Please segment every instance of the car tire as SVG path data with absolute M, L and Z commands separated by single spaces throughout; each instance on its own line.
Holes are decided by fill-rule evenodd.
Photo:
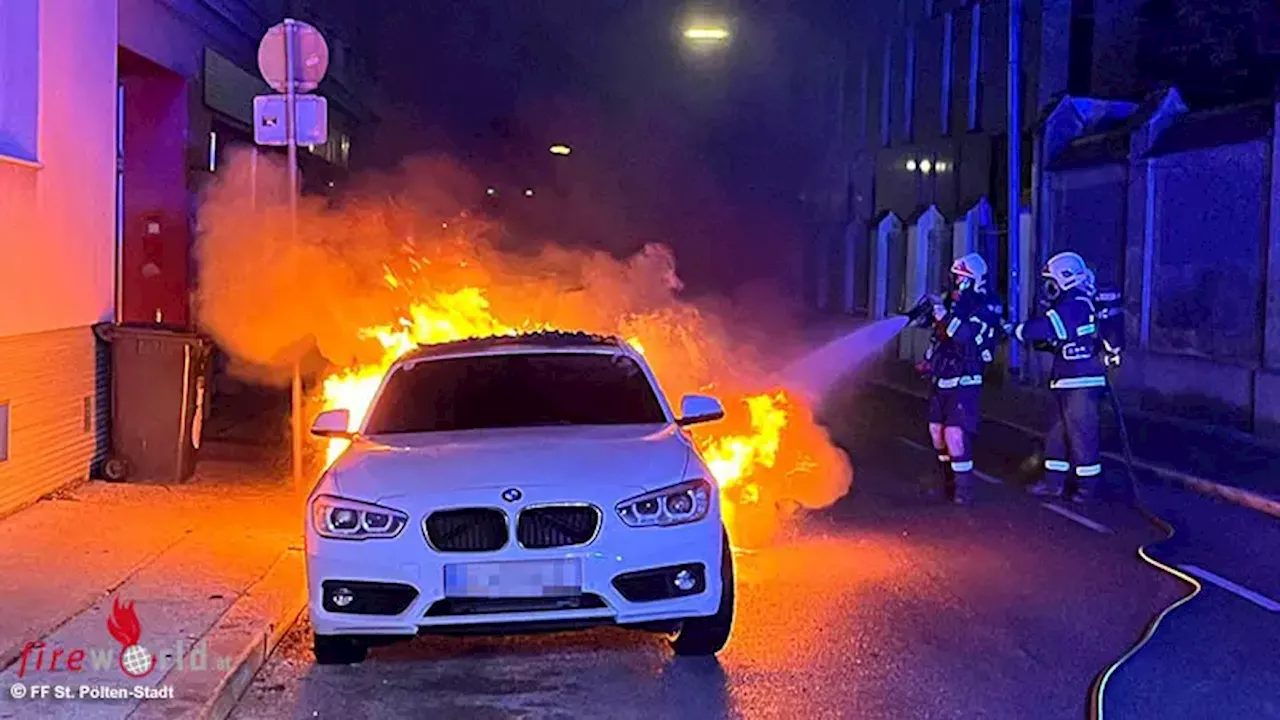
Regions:
M 331 636 L 314 634 L 313 639 L 313 648 L 317 665 L 343 665 L 358 664 L 366 659 L 368 652 L 368 645 L 354 638 L 346 636 Z
M 672 649 L 677 656 L 713 656 L 725 647 L 730 636 L 734 618 L 735 606 L 735 575 L 733 565 L 733 557 L 728 538 L 726 533 L 722 542 L 721 582 L 722 586 L 721 598 L 716 614 L 707 617 L 691 618 L 684 621 L 680 629 L 671 641 Z

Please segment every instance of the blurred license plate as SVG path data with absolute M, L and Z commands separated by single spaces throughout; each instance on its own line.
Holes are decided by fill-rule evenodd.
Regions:
M 582 568 L 579 559 L 550 560 L 455 564 L 445 565 L 445 593 L 446 597 L 497 598 L 559 597 L 581 594 Z

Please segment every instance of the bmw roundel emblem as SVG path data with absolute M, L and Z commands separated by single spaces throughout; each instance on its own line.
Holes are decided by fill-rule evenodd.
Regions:
M 519 489 L 515 488 L 509 488 L 504 490 L 501 495 L 502 499 L 508 502 L 515 502 L 521 499 L 523 495 Z

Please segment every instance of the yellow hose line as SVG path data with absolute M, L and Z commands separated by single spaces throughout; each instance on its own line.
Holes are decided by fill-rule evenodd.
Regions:
M 1192 591 L 1160 612 L 1148 626 L 1142 638 L 1128 651 L 1104 671 L 1095 683 L 1089 716 L 1095 720 L 1104 720 L 1104 695 L 1108 681 L 1117 669 L 1141 650 L 1155 634 L 1161 623 L 1168 614 L 1187 603 L 1198 595 L 1202 589 L 1201 583 L 1193 577 L 1175 568 L 1158 561 L 1148 554 L 1146 545 L 1138 547 L 1138 555 L 1143 561 L 1156 568 L 1180 579 L 1192 586 Z M 1163 520 L 1152 516 L 1152 521 L 1164 529 L 1168 536 L 1160 542 L 1166 542 L 1174 536 L 1175 532 L 1173 527 Z

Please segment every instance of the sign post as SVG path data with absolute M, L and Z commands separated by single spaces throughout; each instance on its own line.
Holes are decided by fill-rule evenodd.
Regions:
M 258 54 L 259 69 L 265 81 L 281 95 L 256 96 L 254 101 L 255 141 L 258 145 L 286 146 L 287 154 L 291 242 L 296 245 L 298 237 L 298 202 L 300 188 L 297 152 L 300 138 L 305 139 L 310 146 L 327 143 L 327 103 L 324 97 L 307 94 L 316 88 L 327 72 L 328 46 L 320 32 L 309 24 L 287 18 L 268 30 L 260 42 Z M 302 488 L 302 440 L 303 428 L 302 409 L 303 397 L 299 358 L 294 362 L 291 393 L 292 459 L 293 479 L 296 488 Z

